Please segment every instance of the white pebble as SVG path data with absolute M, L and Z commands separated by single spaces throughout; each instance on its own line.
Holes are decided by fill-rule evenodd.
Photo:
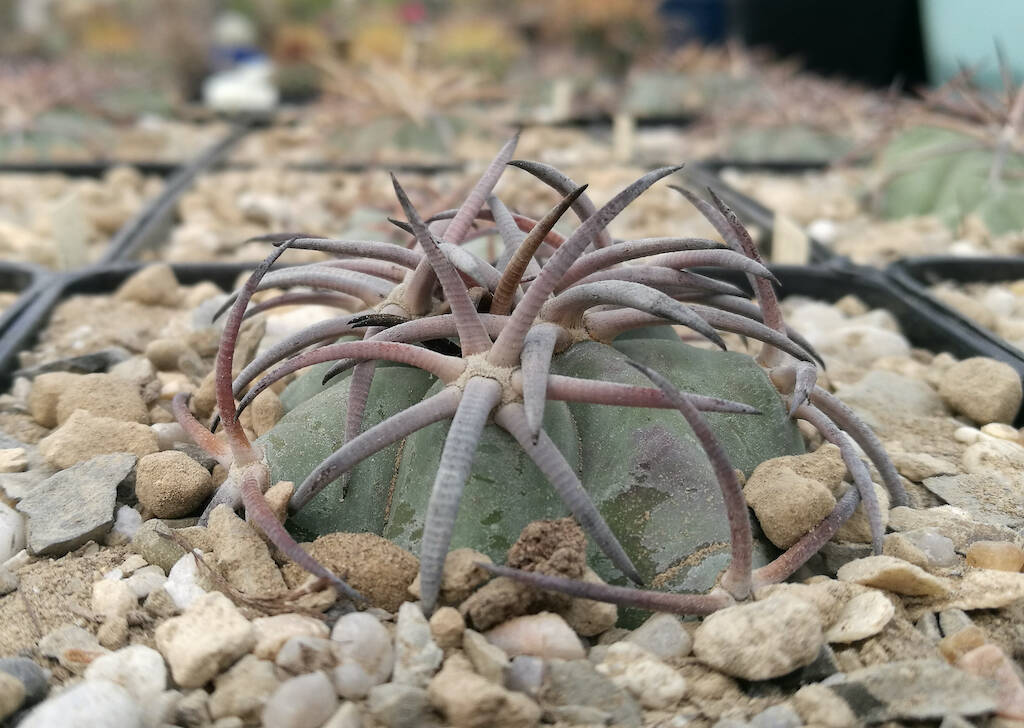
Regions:
M 127 543 L 132 539 L 143 522 L 141 514 L 135 509 L 129 506 L 120 506 L 115 513 L 115 521 L 113 526 L 106 538 L 107 542 Z
M 26 538 L 24 517 L 19 513 L 5 504 L 0 503 L 0 562 L 4 562 L 25 548 Z
M 980 427 L 980 432 L 998 439 L 1018 442 L 1018 432 L 1016 428 L 1004 423 L 990 423 Z
M 179 609 L 185 610 L 197 599 L 207 592 L 197 583 L 198 567 L 194 554 L 188 553 L 181 557 L 171 569 L 166 582 L 163 587 Z
M 968 426 L 961 426 L 954 431 L 954 439 L 959 442 L 968 444 L 972 444 L 978 441 L 982 434 L 980 430 L 976 428 Z
M 292 678 L 282 683 L 268 700 L 264 708 L 262 716 L 264 725 L 276 728 L 320 728 L 337 709 L 338 699 L 329 679 L 320 671 Z
M 139 599 L 145 599 L 150 593 L 163 586 L 167 583 L 167 578 L 160 567 L 153 565 L 139 569 L 125 580 L 127 584 Z
M 138 604 L 136 595 L 125 582 L 118 580 L 103 579 L 93 584 L 91 606 L 93 612 L 106 618 L 113 618 L 125 616 L 128 612 L 136 608 Z
M 595 668 L 598 672 L 607 676 L 616 684 L 630 692 L 640 703 L 643 708 L 654 710 L 664 710 L 672 708 L 685 694 L 687 685 L 684 678 L 672 668 L 636 644 L 623 641 L 610 645 L 603 661 Z
M 167 669 L 162 657 L 155 649 L 142 645 L 133 645 L 96 658 L 89 665 L 84 674 L 86 680 L 107 680 L 123 687 L 143 706 L 155 699 L 167 688 Z
M 372 687 L 385 682 L 391 674 L 395 664 L 395 654 L 388 630 L 374 617 L 365 613 L 355 612 L 342 616 L 334 626 L 331 637 L 335 644 L 335 653 L 339 663 L 334 672 L 335 687 L 340 695 L 348 699 L 364 698 Z
M 522 655 L 531 655 L 553 659 L 582 659 L 587 655 L 579 638 L 561 616 L 551 613 L 543 612 L 538 614 L 518 617 L 503 623 L 492 629 L 485 635 L 490 642 L 500 647 L 511 657 Z

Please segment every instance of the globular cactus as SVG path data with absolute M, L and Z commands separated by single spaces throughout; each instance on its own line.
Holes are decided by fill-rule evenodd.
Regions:
M 712 193 L 713 205 L 680 189 L 727 241 L 672 238 L 614 241 L 604 228 L 646 188 L 681 169 L 669 167 L 651 171 L 597 210 L 581 186 L 545 164 L 511 161 L 515 139 L 504 146 L 460 208 L 422 220 L 395 179 L 394 186 L 407 220 L 393 222 L 411 235 L 409 247 L 374 242 L 312 238 L 299 233 L 276 236 L 276 247 L 230 302 L 215 374 L 224 440 L 193 419 L 182 396 L 174 402 L 180 423 L 229 469 L 229 476 L 208 507 L 240 504 L 283 552 L 352 601 L 359 598 L 343 581 L 312 559 L 274 518 L 262 495 L 269 483 L 286 478 L 300 483 L 290 502 L 293 530 L 303 536 L 338 530 L 377 531 L 420 553 L 422 605 L 428 613 L 436 606 L 445 556 L 451 545 L 472 546 L 497 556 L 530 520 L 572 513 L 592 539 L 592 563 L 610 581 L 649 582 L 687 594 L 579 583 L 494 567 L 499 572 L 548 587 L 647 608 L 702 614 L 748 596 L 756 585 L 786 579 L 835 533 L 863 497 L 877 551 L 881 545 L 881 519 L 868 471 L 852 442 L 856 441 L 879 469 L 896 504 L 906 502 L 898 477 L 874 435 L 816 382 L 816 357 L 808 343 L 784 324 L 768 271 L 733 213 Z M 754 570 L 755 541 L 735 467 L 748 472 L 766 458 L 802 451 L 794 417 L 808 420 L 840 448 L 856 485 L 818 526 L 780 556 L 757 550 L 763 565 Z M 306 301 L 360 311 L 313 325 L 259 356 L 231 380 L 234 343 L 243 318 L 273 307 Z M 509 163 L 534 175 L 564 197 L 539 221 L 510 211 L 491 192 Z M 248 443 L 237 416 L 261 392 L 284 377 L 311 366 L 321 368 L 295 381 L 282 397 L 293 409 L 255 444 Z M 758 358 L 686 345 L 668 324 L 681 326 L 725 349 L 719 330 L 765 342 Z M 760 307 L 732 285 L 688 270 L 699 265 L 743 271 L 760 299 Z M 329 262 L 269 271 L 276 259 L 292 246 L 338 255 Z M 474 235 L 497 229 L 505 249 L 492 264 L 459 245 Z M 313 292 L 291 291 L 249 307 L 254 291 L 312 285 Z M 552 229 L 570 208 L 583 222 L 565 238 Z M 493 222 L 495 227 L 471 232 L 477 220 Z

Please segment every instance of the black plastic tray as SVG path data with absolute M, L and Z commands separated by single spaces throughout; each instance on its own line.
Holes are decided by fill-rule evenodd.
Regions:
M 1024 257 L 977 257 L 928 256 L 901 260 L 889 265 L 887 272 L 896 284 L 909 293 L 927 300 L 935 307 L 962 321 L 964 328 L 970 331 L 972 337 L 985 342 L 987 349 L 992 352 L 982 354 L 1011 364 L 1024 378 L 1024 353 L 999 336 L 944 304 L 932 295 L 928 287 L 943 280 L 959 283 L 997 283 L 1024 279 Z
M 0 313 L 0 335 L 4 332 L 12 322 L 16 320 L 20 313 L 27 308 L 47 285 L 54 275 L 40 267 L 28 263 L 6 262 L 0 262 L 0 291 L 18 293 L 18 299 Z
M 4 330 L 0 330 L 0 390 L 10 385 L 12 374 L 19 369 L 18 353 L 33 345 L 39 334 L 46 326 L 54 309 L 64 299 L 75 294 L 110 294 L 131 275 L 148 264 L 135 262 L 121 262 L 69 274 L 50 276 L 44 281 L 45 285 Z M 255 263 L 184 263 L 171 265 L 179 282 L 187 286 L 203 281 L 212 281 L 227 291 L 232 289 L 239 275 L 254 268 Z
M 170 177 L 183 163 L 140 160 L 136 161 L 128 160 L 98 160 L 85 162 L 58 162 L 44 161 L 4 162 L 0 163 L 0 173 L 28 173 L 37 174 L 58 173 L 73 177 L 99 177 L 112 168 L 120 166 L 129 166 L 137 169 L 143 174 Z
M 729 165 L 719 160 L 705 160 L 689 164 L 683 169 L 684 174 L 693 184 L 712 188 L 737 214 L 743 222 L 756 225 L 764 231 L 766 238 L 762 245 L 765 252 L 770 254 L 772 232 L 774 228 L 774 212 L 764 205 L 734 188 L 722 179 L 719 172 Z M 791 173 L 802 171 L 824 169 L 823 165 L 807 165 L 777 163 L 769 164 L 746 165 L 746 169 Z M 810 264 L 825 263 L 839 258 L 824 244 L 812 237 L 808 236 L 810 241 Z

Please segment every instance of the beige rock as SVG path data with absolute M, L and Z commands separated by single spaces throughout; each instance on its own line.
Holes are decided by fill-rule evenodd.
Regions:
M 926 453 L 910 453 L 890 451 L 890 456 L 899 473 L 911 481 L 919 483 L 926 478 L 938 475 L 958 473 L 957 465 L 946 460 Z
M 177 371 L 179 359 L 190 350 L 186 342 L 179 338 L 159 338 L 151 341 L 146 347 L 144 354 L 156 369 L 162 371 Z
M 419 563 L 415 556 L 384 538 L 371 533 L 333 533 L 319 538 L 305 548 L 322 564 L 336 574 L 345 574 L 347 583 L 367 598 L 371 604 L 394 613 L 406 599 L 407 590 L 419 568 Z M 304 582 L 309 574 L 295 564 L 286 564 L 283 568 L 284 577 L 289 587 L 294 587 Z
M 256 398 L 252 404 L 246 411 L 251 413 L 251 428 L 257 436 L 261 436 L 274 427 L 283 414 L 283 406 L 278 395 L 268 388 Z
M 0 672 L 0 721 L 4 720 L 18 709 L 24 701 L 26 692 L 24 684 L 18 679 L 12 675 L 6 672 Z
M 492 563 L 490 557 L 476 550 L 467 548 L 458 548 L 447 553 L 443 570 L 441 591 L 439 601 L 442 605 L 459 605 L 466 599 L 482 584 L 490 579 L 490 574 L 485 570 L 477 566 L 477 562 Z M 409 589 L 409 594 L 417 599 L 420 597 L 418 572 Z
M 895 613 L 895 605 L 879 591 L 869 590 L 850 599 L 844 606 L 837 619 L 828 629 L 825 636 L 829 643 L 848 643 L 865 639 L 879 633 L 889 622 Z
M 194 601 L 182 616 L 170 619 L 157 627 L 155 637 L 157 647 L 170 666 L 175 683 L 184 688 L 200 687 L 253 648 L 256 642 L 253 627 L 228 598 L 218 592 L 203 595 Z
M 64 469 L 98 455 L 125 452 L 133 453 L 140 458 L 158 450 L 156 434 L 147 426 L 139 423 L 120 421 L 105 417 L 97 417 L 83 410 L 78 410 L 72 414 L 62 426 L 39 442 L 39 451 L 50 464 L 59 469 Z
M 648 710 L 670 710 L 685 696 L 687 687 L 685 679 L 672 668 L 650 653 L 632 642 L 620 641 L 609 646 L 604 658 L 596 667 L 597 672 L 606 675 L 617 685 L 623 688 L 635 697 L 642 707 Z
M 264 496 L 271 510 L 277 518 L 279 522 L 283 523 L 286 520 L 288 504 L 294 491 L 294 483 L 291 481 L 278 481 L 265 492 Z
M 919 510 L 901 506 L 890 509 L 889 529 L 900 532 L 925 528 L 935 528 L 942 534 L 951 539 L 957 552 L 965 553 L 970 544 L 979 540 L 999 540 L 1016 541 L 1017 533 L 1008 527 L 974 521 L 963 509 L 947 505 Z
M 91 608 L 94 613 L 106 618 L 123 616 L 138 606 L 137 597 L 128 584 L 122 580 L 103 579 L 93 584 L 92 591 Z
M 976 541 L 967 549 L 966 558 L 968 564 L 978 568 L 1012 572 L 1020 572 L 1024 564 L 1024 550 L 1015 544 L 1003 541 Z
M 762 463 L 754 470 L 743 490 L 747 503 L 753 510 L 766 536 L 779 548 L 788 548 L 816 525 L 833 510 L 836 500 L 826 486 L 818 481 L 803 477 L 786 467 L 774 464 L 773 459 Z
M 144 267 L 124 281 L 115 293 L 115 298 L 119 300 L 134 301 L 143 305 L 176 307 L 181 305 L 182 294 L 172 268 L 168 264 L 160 263 Z
M 1024 685 L 1014 664 L 1004 652 L 995 645 L 983 645 L 965 654 L 957 661 L 956 666 L 967 673 L 994 680 L 999 684 L 997 714 L 1001 717 L 1024 721 Z
M 1022 386 L 1020 377 L 1012 367 L 1002 362 L 985 357 L 972 357 L 953 365 L 943 374 L 939 388 L 940 394 L 950 407 L 980 424 L 995 422 L 1011 422 L 1020 408 L 1022 397 Z
M 27 402 L 29 410 L 34 420 L 39 424 L 45 427 L 52 428 L 57 426 L 57 403 L 60 396 L 66 389 L 73 387 L 75 381 L 83 375 L 64 372 L 52 372 L 38 375 L 33 381 Z
M 258 534 L 236 515 L 229 506 L 223 504 L 216 507 L 210 515 L 208 529 L 214 539 L 214 555 L 219 570 L 224 578 L 236 589 L 250 596 L 268 599 L 276 598 L 288 590 L 283 577 L 271 556 L 268 547 Z
M 942 638 L 937 645 L 939 650 L 949 663 L 955 664 L 958 659 L 965 654 L 984 644 L 988 641 L 984 630 L 976 625 L 972 624 Z
M 495 683 L 503 686 L 505 679 L 505 673 L 509 666 L 510 662 L 507 654 L 498 646 L 490 643 L 482 634 L 473 630 L 466 630 L 462 644 L 463 650 L 477 673 Z
M 263 618 L 257 618 L 251 622 L 256 639 L 253 654 L 258 658 L 269 660 L 274 660 L 278 652 L 285 642 L 294 637 L 303 636 L 322 638 L 328 638 L 330 631 L 326 624 L 320 620 L 304 615 L 292 613 L 286 613 Z
M 455 655 L 446 660 L 443 668 L 431 681 L 428 687 L 428 695 L 431 703 L 444 717 L 448 724 L 456 728 L 531 728 L 540 722 L 541 708 L 524 694 L 507 690 L 503 687 L 473 672 L 464 657 Z
M 880 555 L 854 560 L 844 565 L 836 572 L 839 580 L 851 582 L 910 596 L 943 596 L 951 590 L 945 581 L 929 574 L 918 567 L 891 556 Z
M 260 659 L 253 655 L 245 655 L 225 673 L 215 679 L 215 688 L 209 699 L 208 707 L 211 716 L 215 721 L 232 715 L 252 724 L 258 724 L 260 715 L 267 700 L 280 684 L 272 662 Z
M 835 541 L 861 543 L 871 543 L 871 532 L 869 520 L 866 514 L 863 502 L 861 502 L 847 521 L 841 525 L 834 537 Z M 890 502 L 887 490 L 876 483 L 871 483 L 879 503 L 879 507 L 883 533 L 888 523 Z
M 127 422 L 150 423 L 149 411 L 141 396 L 139 389 L 135 384 L 116 376 L 108 374 L 89 374 L 81 376 L 58 396 L 56 410 L 57 424 L 64 424 L 77 409 L 85 410 L 95 416 L 104 417 Z
M 578 634 L 585 637 L 593 637 L 606 631 L 614 626 L 618 618 L 618 609 L 616 605 L 592 600 L 575 598 L 571 601 L 569 607 L 558 612 L 574 630 Z M 588 567 L 581 580 L 588 583 L 603 584 L 605 583 L 596 572 Z
M 150 454 L 140 458 L 136 471 L 136 493 L 140 503 L 158 518 L 177 518 L 189 515 L 196 511 L 210 495 L 213 489 L 210 474 L 202 465 L 181 451 L 169 450 Z
M 964 472 L 974 474 L 994 473 L 1014 475 L 1024 468 L 1024 447 L 1014 442 L 989 438 L 985 438 L 967 447 L 962 456 L 961 461 Z
M 1008 424 L 998 422 L 994 422 L 984 425 L 979 429 L 982 433 L 999 439 L 1017 442 L 1019 438 L 1019 434 L 1016 428 Z
M 431 635 L 438 646 L 445 650 L 449 650 L 462 644 L 465 623 L 461 614 L 453 607 L 444 606 L 436 610 L 429 620 Z
M 693 652 L 701 661 L 724 674 L 749 680 L 764 680 L 787 674 L 814 661 L 824 643 L 821 620 L 817 609 L 803 600 L 787 594 L 780 594 L 761 601 L 739 605 L 720 610 L 705 618 L 694 634 Z
M 984 569 L 969 569 L 962 578 L 953 582 L 953 591 L 940 597 L 905 600 L 909 617 L 915 620 L 927 611 L 938 611 L 955 608 L 967 611 L 982 609 L 998 609 L 1024 598 L 1024 573 L 1017 573 Z
M 520 655 L 530 655 L 551 659 L 581 659 L 586 656 L 585 648 L 575 633 L 561 616 L 547 612 L 519 617 L 503 623 L 485 633 L 487 640 L 504 650 L 511 658 Z
M 28 466 L 28 460 L 25 448 L 5 448 L 0 450 L 0 473 L 13 473 L 22 472 L 26 470 Z
M 822 684 L 811 684 L 803 687 L 795 693 L 792 699 L 793 707 L 807 726 L 820 726 L 824 728 L 855 728 L 858 724 L 857 718 L 847 702 L 834 692 Z

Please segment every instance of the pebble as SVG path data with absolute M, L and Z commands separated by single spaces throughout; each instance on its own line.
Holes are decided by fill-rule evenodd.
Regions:
M 801 728 L 803 722 L 801 718 L 792 707 L 786 704 L 780 704 L 768 708 L 751 718 L 749 723 L 752 728 Z
M 500 685 L 504 685 L 505 679 L 505 672 L 510 664 L 508 655 L 499 647 L 489 642 L 483 635 L 476 631 L 467 629 L 464 634 L 462 644 L 463 650 L 470 661 L 476 673 L 487 679 Z
M 167 574 L 185 554 L 185 549 L 170 537 L 171 529 L 162 521 L 158 519 L 150 519 L 139 526 L 132 538 L 132 549 L 149 563 L 158 566 Z
M 135 593 L 125 581 L 104 579 L 92 584 L 91 608 L 94 613 L 105 618 L 124 616 L 130 611 L 138 607 L 138 598 Z
M 274 662 L 278 667 L 293 675 L 304 674 L 318 670 L 331 671 L 337 666 L 336 643 L 329 639 L 306 636 L 296 636 L 287 640 L 277 652 Z M 342 687 L 338 687 L 339 682 L 336 678 L 336 688 L 339 692 L 352 686 L 341 683 Z M 364 682 L 368 682 L 363 671 Z
M 118 288 L 114 295 L 117 300 L 132 301 L 145 305 L 175 307 L 181 305 L 182 293 L 172 268 L 167 263 L 159 263 L 146 266 L 126 279 Z
M 959 669 L 976 676 L 993 680 L 998 684 L 998 702 L 995 710 L 1001 717 L 1024 720 L 1024 686 L 1013 663 L 1003 650 L 995 645 L 989 644 L 977 647 L 958 659 L 956 665 Z
M 939 660 L 915 659 L 876 664 L 847 673 L 845 681 L 830 684 L 830 688 L 848 701 L 861 721 L 873 723 L 891 720 L 938 720 L 947 715 L 972 716 L 992 712 L 998 704 L 998 691 L 991 681 L 970 675 Z
M 34 378 L 27 400 L 27 405 L 30 413 L 35 421 L 44 427 L 53 428 L 57 426 L 57 403 L 61 394 L 72 386 L 79 379 L 80 375 L 66 372 L 51 372 L 40 374 Z
M 890 456 L 899 474 L 914 482 L 921 482 L 925 479 L 938 475 L 953 474 L 959 471 L 957 465 L 945 459 L 925 453 L 914 453 L 890 452 Z
M 162 588 L 172 600 L 177 609 L 184 610 L 188 608 L 207 593 L 205 588 L 199 584 L 199 568 L 194 555 L 189 553 L 183 556 L 170 570 L 168 577 Z M 158 593 L 162 590 L 158 590 L 154 594 Z
M 49 673 L 32 660 L 24 657 L 7 657 L 0 659 L 0 671 L 13 676 L 21 682 L 25 690 L 25 702 L 32 705 L 45 697 L 49 689 Z
M 312 673 L 287 680 L 269 696 L 263 709 L 263 725 L 279 728 L 321 728 L 338 708 L 338 697 L 331 682 L 324 673 Z
M 211 514 L 208 529 L 214 540 L 214 552 L 217 565 L 222 575 L 234 588 L 248 595 L 263 598 L 275 598 L 287 592 L 287 586 L 281 573 L 271 555 L 267 545 L 253 528 L 249 526 L 233 512 L 230 506 L 218 505 Z
M 163 587 L 167 580 L 162 569 L 158 566 L 146 566 L 137 570 L 128 577 L 125 582 L 135 595 L 137 599 L 144 599 L 156 589 Z
M 428 623 L 419 606 L 411 602 L 404 602 L 399 609 L 396 622 L 394 668 L 393 682 L 420 687 L 426 687 L 430 679 L 440 666 L 443 658 L 443 652 L 433 640 Z
M 980 430 L 976 428 L 967 426 L 960 426 L 954 432 L 954 439 L 958 442 L 968 444 L 972 444 L 982 439 L 982 434 Z
M 159 422 L 151 425 L 151 430 L 156 434 L 159 448 L 161 451 L 174 449 L 175 444 L 189 442 L 190 438 L 185 433 L 184 429 L 176 422 Z
M 12 714 L 24 703 L 26 696 L 26 689 L 22 682 L 15 677 L 5 672 L 0 672 L 0 721 L 2 721 Z
M 851 709 L 848 703 L 827 687 L 820 684 L 810 684 L 802 687 L 794 694 L 791 700 L 793 707 L 806 725 L 821 726 L 821 728 L 857 728 L 857 718 Z
M 1020 547 L 1013 543 L 1002 541 L 976 541 L 967 549 L 966 558 L 968 565 L 978 568 L 1012 572 L 1019 572 L 1024 566 L 1024 551 Z
M 603 661 L 595 667 L 597 672 L 608 676 L 613 682 L 629 691 L 638 701 L 643 708 L 650 710 L 669 710 L 679 702 L 686 694 L 686 682 L 682 676 L 655 656 L 634 643 L 621 641 L 611 645 L 608 649 Z
M 930 610 L 956 608 L 964 610 L 995 609 L 1006 606 L 1020 599 L 1024 599 L 1024 574 L 986 569 L 973 569 L 966 572 L 963 577 L 956 582 L 956 591 L 947 596 L 906 605 L 913 618 L 920 616 L 920 612 L 926 609 Z
M 345 615 L 336 622 L 331 634 L 339 664 L 334 671 L 335 686 L 341 696 L 350 699 L 364 698 L 372 687 L 385 682 L 394 671 L 394 682 L 424 687 L 441 663 L 443 652 L 431 639 L 429 627 L 418 606 L 407 601 L 399 611 L 394 644 L 388 631 L 378 619 L 364 612 L 356 612 Z
M 998 439 L 1017 442 L 1019 438 L 1018 430 L 1011 425 L 999 422 L 992 422 L 981 427 L 980 431 L 985 434 Z
M 961 458 L 963 472 L 977 474 L 992 472 L 1012 474 L 1019 471 L 1024 465 L 1024 447 L 1015 442 L 990 438 L 985 438 L 971 445 L 965 450 Z
M 525 694 L 509 691 L 499 684 L 474 673 L 467 660 L 463 657 L 456 655 L 446 661 L 443 669 L 429 682 L 428 695 L 430 702 L 453 728 L 531 728 L 540 722 L 541 708 Z
M 1003 526 L 975 521 L 963 510 L 953 506 L 947 505 L 924 509 L 914 509 L 902 506 L 890 509 L 889 528 L 894 531 L 904 532 L 922 528 L 933 528 L 943 535 L 951 539 L 957 553 L 965 553 L 970 544 L 978 540 L 992 540 L 1015 541 L 1017 537 L 1016 531 Z
M 659 613 L 653 615 L 637 628 L 627 635 L 624 640 L 634 644 L 663 660 L 671 660 L 689 655 L 692 649 L 693 640 L 689 632 L 684 629 L 679 618 L 671 614 Z
M 961 656 L 987 643 L 987 636 L 982 628 L 972 624 L 948 635 L 940 640 L 937 646 L 940 652 L 949 663 L 955 664 Z
M 510 657 L 521 655 L 533 655 L 539 657 L 569 660 L 581 659 L 586 656 L 586 651 L 579 638 L 562 617 L 554 613 L 542 612 L 538 614 L 517 617 L 501 624 L 485 633 L 487 640 L 501 648 Z
M 226 672 L 216 677 L 213 690 L 207 705 L 210 715 L 215 720 L 231 716 L 236 716 L 248 722 L 257 722 L 269 697 L 278 689 L 280 682 L 276 675 L 273 663 L 250 654 L 244 656 Z
M 83 410 L 76 410 L 62 426 L 39 442 L 39 451 L 54 468 L 65 469 L 99 455 L 114 453 L 131 453 L 139 457 L 158 451 L 156 436 L 148 426 L 133 422 L 124 422 L 110 418 L 94 416 Z
M 429 620 L 431 634 L 436 644 L 444 650 L 459 646 L 462 642 L 465 628 L 465 621 L 461 614 L 453 607 L 443 606 L 436 610 Z
M 102 646 L 109 650 L 116 650 L 124 647 L 127 643 L 129 635 L 129 627 L 126 614 L 106 618 L 97 631 L 97 639 Z
M 578 635 L 585 637 L 593 637 L 603 633 L 614 626 L 618 618 L 618 609 L 616 605 L 610 603 L 580 598 L 573 598 L 567 608 L 560 609 L 558 612 Z M 587 583 L 604 584 L 603 579 L 588 566 L 580 580 Z
M 856 508 L 854 512 L 840 527 L 833 538 L 837 541 L 851 543 L 872 543 L 872 537 L 870 524 L 862 501 Z M 880 517 L 883 533 L 887 525 L 890 503 L 887 490 L 876 483 L 871 483 L 879 505 Z M 844 491 L 854 485 L 844 487 Z
M 126 505 L 117 507 L 113 526 L 104 539 L 104 543 L 109 546 L 120 546 L 130 543 L 143 523 L 142 515 L 134 508 Z
M 19 724 L 19 728 L 111 728 L 144 728 L 143 712 L 141 707 L 123 687 L 105 680 L 84 681 L 67 689 L 38 706 Z
M 99 657 L 91 662 L 84 674 L 86 680 L 106 680 L 121 686 L 142 706 L 146 706 L 156 699 L 167 688 L 167 669 L 163 659 L 157 651 L 144 645 L 133 645 Z
M 953 365 L 943 373 L 939 386 L 939 393 L 955 412 L 962 414 L 979 424 L 1012 422 L 1020 408 L 1022 397 L 1022 386 L 1020 376 L 1010 365 L 985 357 L 972 357 Z
M 252 626 L 255 637 L 254 655 L 259 658 L 273 661 L 281 647 L 291 638 L 299 636 L 326 638 L 329 634 L 329 629 L 323 621 L 305 615 L 289 613 L 260 618 L 252 620 Z
M 826 631 L 825 638 L 828 643 L 848 643 L 865 639 L 879 633 L 889 622 L 895 614 L 895 606 L 884 594 L 875 590 L 869 590 L 850 599 L 843 607 L 836 620 Z
M 898 558 L 926 569 L 950 567 L 958 563 L 952 540 L 941 534 L 936 528 L 922 528 L 908 531 L 886 534 L 883 544 L 883 554 Z
M 747 504 L 753 509 L 766 536 L 779 548 L 788 548 L 829 514 L 835 506 L 835 498 L 827 486 L 815 479 L 802 476 L 787 465 L 793 459 L 788 457 L 769 460 L 760 463 L 748 479 L 743 491 Z
M 835 394 L 862 417 L 868 425 L 882 433 L 893 427 L 893 423 L 911 417 L 943 416 L 949 413 L 942 398 L 928 384 L 916 379 L 881 370 L 871 370 L 855 383 L 839 387 Z
M 362 718 L 356 704 L 351 702 L 344 702 L 341 706 L 322 728 L 362 728 Z
M 40 654 L 46 657 L 57 659 L 60 664 L 76 674 L 82 673 L 92 659 L 108 652 L 105 648 L 101 646 L 94 635 L 81 627 L 71 624 L 64 624 L 45 635 L 39 642 L 37 647 Z
M 133 471 L 136 460 L 135 456 L 125 453 L 99 456 L 53 475 L 30 492 L 18 505 L 18 510 L 28 516 L 27 540 L 30 553 L 40 556 L 61 556 L 92 540 L 99 540 L 113 525 L 115 500 L 118 487 Z
M 505 683 L 508 688 L 534 696 L 538 694 L 542 686 L 545 674 L 545 663 L 543 659 L 531 656 L 517 656 L 511 660 L 505 676 Z
M 19 448 L 8 448 L 0 449 L 0 473 L 16 473 L 25 471 L 28 466 L 28 460 L 25 448 L 17 447 Z
M 814 661 L 817 657 L 824 642 L 820 617 L 816 608 L 795 596 L 780 594 L 761 601 L 729 607 L 706 617 L 694 634 L 693 646 L 694 654 L 703 662 L 728 675 L 749 680 L 764 680 L 787 674 Z
M 62 426 L 76 410 L 83 410 L 94 416 L 108 418 L 120 421 L 140 423 L 146 425 L 150 424 L 149 410 L 142 398 L 138 387 L 133 383 L 111 374 L 97 373 L 78 376 L 58 396 L 56 406 L 56 423 Z
M 366 703 L 367 710 L 376 722 L 388 728 L 418 728 L 434 725 L 427 690 L 410 685 L 395 683 L 386 683 L 374 687 L 369 693 Z
M 950 592 L 946 582 L 925 572 L 919 567 L 891 556 L 879 555 L 855 560 L 841 567 L 837 573 L 837 578 L 842 581 L 852 582 L 909 596 L 942 596 Z
M 26 542 L 24 517 L 5 503 L 0 503 L 0 563 L 5 562 L 26 547 Z
M 156 646 L 169 664 L 176 683 L 183 687 L 200 687 L 237 659 L 251 650 L 256 643 L 252 626 L 226 596 L 216 592 L 198 597 L 182 616 L 170 619 L 158 626 L 155 633 Z
M 540 695 L 541 703 L 546 706 L 581 706 L 598 709 L 610 715 L 609 725 L 639 728 L 644 720 L 641 708 L 629 692 L 598 672 L 588 660 L 556 660 L 547 661 L 547 669 Z
M 171 450 L 146 455 L 139 460 L 136 472 L 136 494 L 141 504 L 158 518 L 177 518 L 189 515 L 199 508 L 212 492 L 213 488 L 210 473 L 201 465 L 183 452 Z

